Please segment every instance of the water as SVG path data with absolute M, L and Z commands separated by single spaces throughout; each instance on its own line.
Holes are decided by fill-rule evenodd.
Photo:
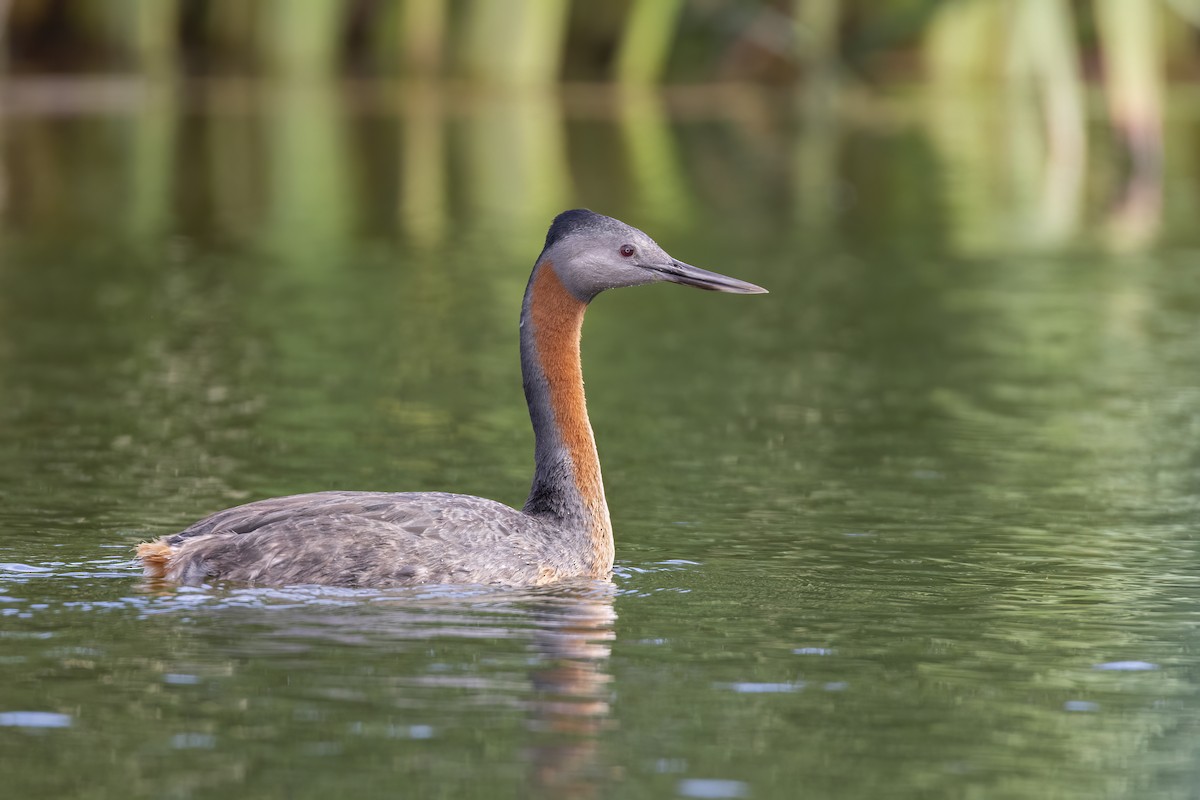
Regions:
M 919 95 L 823 125 L 794 118 L 775 97 L 750 105 L 569 96 L 488 101 L 450 96 L 214 90 L 186 105 L 134 92 L 103 108 L 66 113 L 19 107 L 1 120 L 6 203 L 0 233 L 0 767 L 18 797 L 830 797 L 1188 798 L 1198 786 L 1197 626 L 1200 621 L 1200 287 L 1194 116 L 1170 120 L 1161 202 L 1121 203 L 1120 168 L 1097 121 L 1085 174 L 1064 177 L 1027 148 L 988 149 L 1017 136 L 976 103 L 932 115 Z M 249 498 L 326 488 L 459 490 L 519 505 L 527 488 L 532 449 L 516 365 L 515 318 L 524 281 L 553 212 L 583 203 L 644 227 L 679 258 L 768 286 L 768 297 L 717 296 L 665 285 L 602 296 L 585 329 L 585 375 L 619 544 L 616 581 L 528 591 L 436 587 L 394 592 L 224 586 L 182 589 L 144 583 L 129 558 L 132 545 Z

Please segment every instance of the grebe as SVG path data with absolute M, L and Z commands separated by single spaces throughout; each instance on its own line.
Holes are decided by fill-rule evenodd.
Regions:
M 671 257 L 645 233 L 617 220 L 581 208 L 560 213 L 553 221 L 526 288 L 520 318 L 520 350 L 524 390 L 535 435 L 535 470 L 530 495 L 521 511 L 480 497 L 436 492 L 402 493 L 330 491 L 261 500 L 218 512 L 173 535 L 139 545 L 136 551 L 147 576 L 188 584 L 225 580 L 264 585 L 321 584 L 354 587 L 389 587 L 432 583 L 538 585 L 574 577 L 610 578 L 614 555 L 614 542 L 595 443 L 586 408 L 580 360 L 581 328 L 587 304 L 603 290 L 667 281 L 714 291 L 747 294 L 766 293 L 759 286 L 687 265 Z

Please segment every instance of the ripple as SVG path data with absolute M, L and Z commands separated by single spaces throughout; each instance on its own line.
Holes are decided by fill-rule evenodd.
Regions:
M 1064 710 L 1074 712 L 1094 712 L 1100 709 L 1099 704 L 1092 701 L 1072 700 L 1064 703 Z
M 12 562 L 4 562 L 0 564 L 0 572 L 16 573 L 21 574 L 39 574 L 52 573 L 54 570 L 50 567 L 42 567 L 20 563 Z
M 793 649 L 793 654 L 800 655 L 814 655 L 823 656 L 832 655 L 834 651 L 830 648 L 816 647 L 801 647 Z
M 217 741 L 215 736 L 209 734 L 189 732 L 176 734 L 171 739 L 171 747 L 174 749 L 214 749 L 216 745 Z
M 800 691 L 805 687 L 806 683 L 802 681 L 792 682 L 738 682 L 720 685 L 737 693 L 749 694 L 790 693 Z
M 79 561 L 50 561 L 32 564 L 19 562 L 0 562 L 0 617 L 32 618 L 36 615 L 70 612 L 133 611 L 140 616 L 206 610 L 248 609 L 331 608 L 353 607 L 365 603 L 431 606 L 444 605 L 512 608 L 531 601 L 542 605 L 593 599 L 607 602 L 618 593 L 610 581 L 581 580 L 548 587 L 512 587 L 481 585 L 437 585 L 384 589 L 302 585 L 279 587 L 260 587 L 221 583 L 196 586 L 182 586 L 144 579 L 138 566 L 123 556 Z M 83 593 L 88 599 L 61 599 L 58 583 L 64 579 L 92 582 Z M 7 593 L 20 586 L 21 598 Z M 47 588 L 41 596 L 34 586 Z
M 163 682 L 170 685 L 195 685 L 200 683 L 200 679 L 197 675 L 178 673 L 167 673 L 163 675 Z
M 1159 665 L 1149 662 L 1134 660 L 1127 661 L 1116 661 L 1097 664 L 1093 666 L 1094 669 L 1104 671 L 1151 671 L 1159 669 Z
M 747 784 L 741 781 L 714 779 L 683 779 L 677 784 L 676 791 L 680 796 L 696 798 L 740 798 L 749 796 L 749 788 Z
M 63 728 L 72 726 L 73 719 L 70 715 L 50 712 L 32 711 L 12 711 L 10 712 L 0 712 L 0 726 L 9 727 L 38 728 Z

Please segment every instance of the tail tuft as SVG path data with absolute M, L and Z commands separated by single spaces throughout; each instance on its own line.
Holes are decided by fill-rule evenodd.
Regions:
M 142 561 L 144 573 L 147 577 L 158 578 L 166 577 L 170 562 L 174 553 L 172 547 L 160 539 L 155 541 L 139 544 L 136 549 L 136 557 Z

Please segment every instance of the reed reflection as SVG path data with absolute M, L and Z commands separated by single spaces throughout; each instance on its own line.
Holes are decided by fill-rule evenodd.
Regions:
M 1077 41 L 1075 7 L 1060 0 L 1026 0 L 1009 4 L 978 0 L 955 5 L 939 17 L 928 43 L 933 105 L 929 135 L 953 170 L 964 174 L 954 182 L 963 246 L 969 250 L 1056 249 L 1088 239 L 1118 250 L 1141 250 L 1154 242 L 1162 225 L 1162 163 L 1164 147 L 1164 51 L 1157 4 L 1099 0 L 1093 4 L 1101 65 L 1100 86 L 1106 100 L 1106 121 L 1117 146 L 1113 148 L 1090 147 L 1082 57 Z M 1089 205 L 1104 209 L 1086 220 L 1088 176 L 1114 176 L 1111 181 L 1091 181 L 1104 194 Z
M 422 246 L 435 246 L 443 240 L 447 226 L 447 177 L 445 105 L 437 85 L 420 81 L 400 97 L 403 104 L 401 139 L 401 160 L 399 172 L 399 215 L 404 233 Z
M 485 229 L 506 229 L 525 233 L 527 237 L 505 236 L 498 239 L 498 243 L 520 245 L 519 255 L 524 260 L 530 235 L 536 241 L 547 220 L 569 205 L 574 190 L 567 152 L 567 139 L 562 104 L 556 95 L 548 90 L 530 88 L 522 91 L 494 92 L 477 98 L 470 104 L 466 124 L 467 175 L 461 186 L 467 193 L 472 213 L 486 222 Z
M 349 154 L 345 130 L 348 120 L 339 102 L 339 95 L 332 81 L 294 79 L 280 83 L 271 96 L 266 134 L 268 201 L 263 237 L 269 248 L 286 258 L 291 268 L 310 274 L 325 272 L 338 262 L 334 256 L 345 251 L 355 217 L 355 194 L 351 192 L 348 172 Z
M 130 234 L 136 238 L 156 238 L 169 232 L 173 226 L 175 159 L 179 137 L 178 128 L 181 116 L 178 107 L 178 94 L 173 83 L 153 82 L 148 86 L 147 95 L 133 120 L 132 143 L 129 216 L 128 221 Z
M 796 221 L 806 236 L 818 239 L 829 236 L 834 229 L 844 191 L 839 166 L 844 136 L 835 107 L 838 88 L 827 71 L 821 71 L 827 80 L 811 84 L 798 98 L 797 106 L 801 118 L 797 128 L 790 179 L 793 185 L 793 202 Z
M 677 139 L 678 130 L 669 117 L 660 92 L 642 87 L 627 87 L 620 93 L 616 122 L 619 128 L 628 161 L 628 172 L 636 194 L 635 208 L 637 216 L 664 225 L 682 225 L 695 216 L 694 193 L 689 186 Z

